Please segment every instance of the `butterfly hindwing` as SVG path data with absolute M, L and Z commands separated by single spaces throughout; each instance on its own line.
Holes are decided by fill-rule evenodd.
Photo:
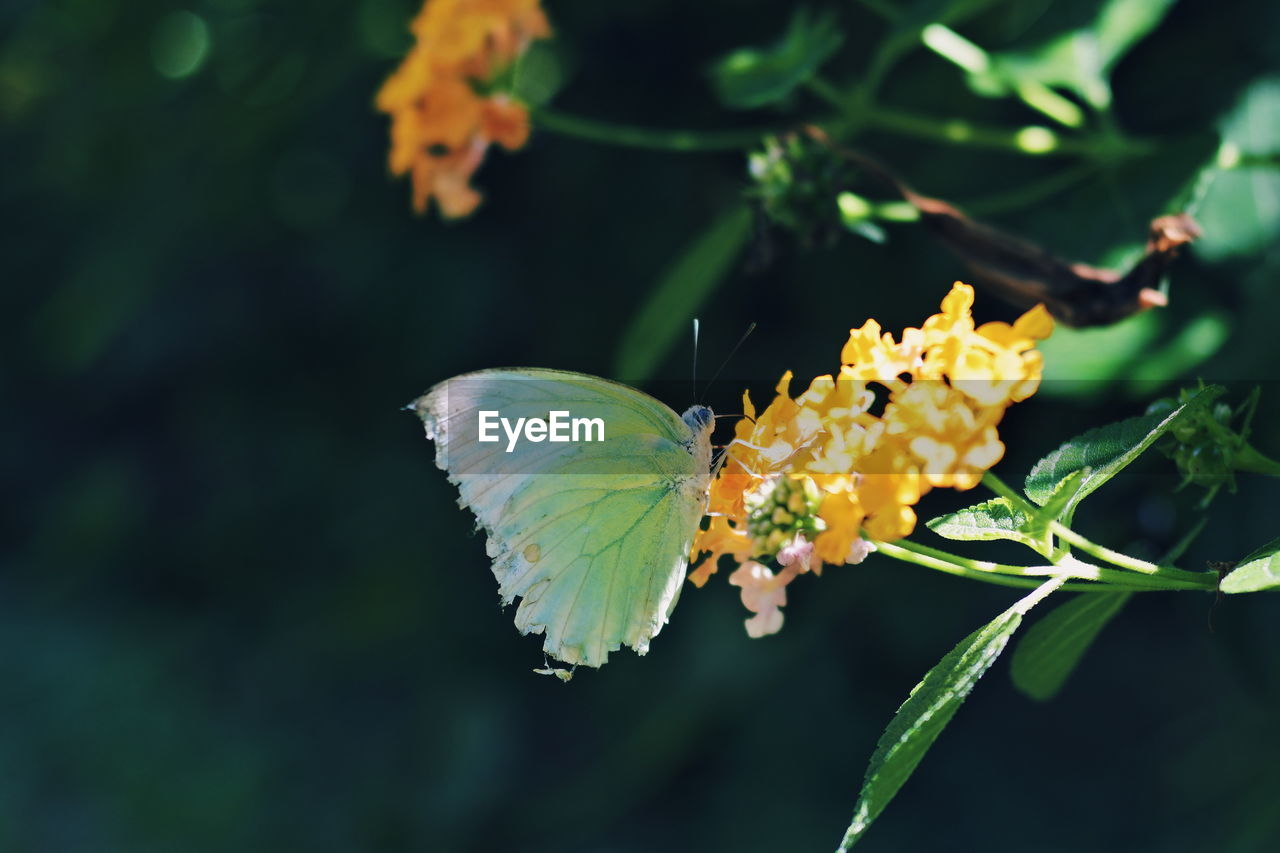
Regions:
M 544 652 L 563 662 L 599 667 L 623 643 L 643 654 L 666 620 L 684 578 L 690 543 L 703 511 L 708 478 L 709 429 L 694 429 L 661 402 L 626 386 L 578 373 L 518 369 L 483 371 L 457 377 L 437 386 L 413 404 L 437 445 L 437 463 L 460 489 L 460 502 L 471 509 L 488 536 L 487 548 L 504 604 L 520 597 L 515 624 L 524 633 L 545 633 Z M 520 417 L 546 418 L 554 409 L 603 421 L 604 441 L 517 443 L 509 450 L 508 435 L 488 444 L 477 440 L 480 411 L 496 411 L 513 422 Z

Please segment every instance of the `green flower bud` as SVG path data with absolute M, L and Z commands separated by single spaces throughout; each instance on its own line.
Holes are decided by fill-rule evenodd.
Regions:
M 1232 468 L 1232 456 L 1226 448 L 1214 443 L 1205 443 L 1191 449 L 1185 464 L 1184 471 L 1190 480 L 1197 485 L 1208 487 L 1222 484 L 1230 480 Z
M 817 515 L 821 500 L 821 493 L 809 478 L 795 479 L 783 476 L 769 480 L 744 498 L 747 510 L 747 528 L 753 543 L 753 555 L 758 557 L 774 556 L 800 532 L 810 540 L 826 526 Z

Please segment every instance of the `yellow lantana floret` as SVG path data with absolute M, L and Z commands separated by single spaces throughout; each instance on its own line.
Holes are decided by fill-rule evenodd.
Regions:
M 710 555 L 690 576 L 700 586 L 715 570 L 719 557 L 729 555 L 741 568 L 733 575 L 747 602 L 749 589 L 766 589 L 782 603 L 781 589 L 801 571 L 794 554 L 805 553 L 804 570 L 860 562 L 872 548 L 864 538 L 892 541 L 913 533 L 917 520 L 913 506 L 932 488 L 972 489 L 1005 453 L 997 428 L 1007 407 L 1032 395 L 1040 383 L 1043 362 L 1034 345 L 1052 332 L 1053 321 L 1042 305 L 1027 312 L 1013 324 L 994 322 L 975 327 L 971 312 L 975 295 L 971 287 L 957 281 L 941 303 L 941 311 L 916 328 L 907 328 L 897 342 L 872 319 L 849 333 L 838 374 L 817 377 L 800 397 L 790 398 L 790 371 L 779 381 L 774 399 L 758 417 L 749 396 L 744 393 L 744 411 L 709 494 L 710 525 L 694 538 L 693 556 Z M 753 607 L 752 634 L 773 633 L 782 623 L 772 609 Z M 786 570 L 775 576 L 756 561 L 774 557 Z

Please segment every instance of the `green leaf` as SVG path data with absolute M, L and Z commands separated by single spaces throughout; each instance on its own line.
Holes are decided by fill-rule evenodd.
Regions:
M 793 13 L 787 32 L 777 44 L 768 48 L 742 48 L 717 61 L 710 71 L 718 97 L 727 107 L 745 109 L 757 108 L 780 101 L 805 82 L 839 49 L 844 37 L 838 28 L 835 15 L 829 13 L 815 16 L 802 8 Z
M 1153 346 L 1142 358 L 1135 361 L 1127 373 L 1124 389 L 1130 398 L 1149 398 L 1191 371 L 1217 353 L 1230 337 L 1232 322 L 1226 311 L 1204 311 L 1188 322 L 1169 340 L 1161 346 Z
M 1010 610 L 967 637 L 940 661 L 913 690 L 882 735 L 868 767 L 853 819 L 840 846 L 845 851 L 859 840 L 866 830 L 907 780 L 977 682 L 1003 650 L 1021 621 L 1021 614 Z
M 1035 543 L 1024 531 L 1032 519 L 1011 504 L 1007 498 L 999 497 L 928 521 L 927 526 L 937 534 L 948 539 L 962 541 L 981 541 L 1001 539 L 1013 540 L 1035 548 Z
M 1047 526 L 1049 522 L 1058 520 L 1065 515 L 1083 484 L 1088 470 L 1081 469 L 1071 474 L 1059 482 L 1053 493 L 1043 505 L 1042 511 L 1034 521 L 1029 525 L 1029 529 L 1038 532 Z
M 845 851 L 858 841 L 907 780 L 978 681 L 1004 649 L 1027 611 L 1062 584 L 1062 578 L 1047 582 L 982 628 L 967 637 L 941 660 L 914 689 L 886 728 L 869 763 L 853 819 L 840 845 L 840 850 Z
M 1048 535 L 1049 524 L 1060 519 L 1083 482 L 1085 471 L 1078 471 L 1064 479 L 1043 507 L 1033 507 L 1025 502 L 1000 497 L 935 518 L 926 523 L 929 528 L 944 538 L 961 541 L 1009 540 L 1018 542 L 1048 557 L 1052 550 L 1052 541 Z
M 1081 469 L 1069 475 L 1059 483 L 1053 493 L 1036 514 L 1028 519 L 1022 530 L 1035 544 L 1031 546 L 1046 556 L 1050 555 L 1053 549 L 1053 539 L 1049 531 L 1052 522 L 1062 520 L 1069 524 L 1074 510 L 1074 501 L 1090 469 Z
M 1280 589 L 1280 537 L 1268 543 L 1246 557 L 1239 564 L 1222 582 L 1220 587 L 1223 592 L 1233 594 L 1260 591 L 1270 589 Z
M 512 68 L 511 89 L 516 98 L 526 104 L 538 106 L 548 103 L 567 82 L 569 64 L 564 50 L 557 42 L 546 40 L 535 40 L 525 49 Z
M 1036 463 L 1026 480 L 1025 493 L 1036 503 L 1043 505 L 1051 498 L 1066 478 L 1082 471 L 1079 486 L 1063 507 L 1062 514 L 1069 515 L 1083 498 L 1104 484 L 1134 460 L 1163 434 L 1197 407 L 1203 407 L 1222 392 L 1221 388 L 1210 386 L 1200 391 L 1188 402 L 1167 415 L 1155 414 L 1131 418 L 1092 430 L 1070 440 Z
M 1272 245 L 1280 233 L 1280 170 L 1266 159 L 1280 151 L 1280 75 L 1256 81 L 1222 122 L 1223 143 L 1216 156 L 1201 177 L 1200 186 L 1202 194 L 1192 212 L 1204 229 L 1204 237 L 1195 244 L 1196 255 L 1212 261 L 1252 255 Z
M 750 232 L 751 214 L 747 207 L 736 207 L 720 217 L 682 253 L 663 275 L 623 334 L 615 362 L 615 375 L 633 382 L 647 380 L 714 288 L 727 276 Z
M 1041 206 L 1003 222 L 1028 239 L 1051 247 L 1061 257 L 1125 272 L 1144 255 L 1151 220 L 1159 215 L 1184 211 L 1189 191 L 1206 165 L 1218 152 L 1221 139 L 1216 131 L 1206 131 L 1169 141 L 1161 146 L 1159 156 L 1130 157 L 1101 169 L 1094 178 L 1072 186 L 1055 197 L 1055 203 Z M 1069 363 L 1088 351 L 1102 336 L 1077 339 L 1081 348 L 1070 351 Z M 1165 312 L 1152 311 L 1115 326 L 1118 330 L 1149 315 L 1159 321 Z M 1059 373 L 1054 379 L 1075 380 L 1075 371 Z M 1118 369 L 1122 376 L 1129 362 Z M 1157 323 L 1157 330 L 1163 333 L 1165 326 Z M 1065 338 L 1069 344 L 1074 336 Z
M 1111 104 L 1110 75 L 1117 62 L 1136 44 L 1159 24 L 1173 4 L 1173 0 L 1111 0 L 1102 4 L 1095 19 L 1086 26 L 1062 34 L 1036 47 L 1023 51 L 1011 51 L 991 54 L 990 67 L 971 74 L 971 86 L 980 93 L 1003 94 L 1016 93 L 1033 106 L 1056 118 L 1062 106 L 1054 101 L 1053 86 L 1072 90 L 1096 109 L 1106 110 Z M 1063 120 L 1065 124 L 1074 125 L 1071 120 Z
M 1127 368 L 1144 357 L 1159 336 L 1162 323 L 1157 311 L 1147 311 L 1125 321 L 1108 326 L 1080 329 L 1059 325 L 1052 336 L 1038 345 L 1045 361 L 1041 396 L 1072 397 L 1092 397 L 1104 389 L 1112 382 L 1125 376 Z
M 1016 646 L 1011 661 L 1011 676 L 1016 687 L 1033 699 L 1047 700 L 1058 692 L 1101 630 L 1123 606 L 1132 593 L 1125 592 L 1086 592 L 1060 605 L 1030 628 Z

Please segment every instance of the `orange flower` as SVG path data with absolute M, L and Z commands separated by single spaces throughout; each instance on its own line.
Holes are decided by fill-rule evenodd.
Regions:
M 845 563 L 859 537 L 859 533 L 865 514 L 855 495 L 849 492 L 837 492 L 826 496 L 823 500 L 819 514 L 826 528 L 815 539 L 815 552 L 825 563 L 840 565 Z
M 752 637 L 780 629 L 786 586 L 801 569 L 861 562 L 874 546 L 862 537 L 890 541 L 908 536 L 916 526 L 915 504 L 932 488 L 972 489 L 1005 452 L 996 429 L 1007 407 L 1034 394 L 1040 380 L 1043 360 L 1034 343 L 1052 333 L 1053 321 L 1040 305 L 1013 323 L 988 323 L 976 328 L 971 313 L 974 295 L 971 287 L 957 281 L 942 302 L 941 311 L 895 340 L 872 319 L 853 331 L 842 350 L 839 374 L 817 377 L 800 397 L 790 398 L 790 371 L 781 378 L 775 398 L 758 418 L 748 396 L 744 394 L 744 412 L 710 492 L 711 525 L 695 537 L 694 552 L 712 555 L 690 575 L 699 586 L 715 571 L 718 558 L 727 554 L 740 564 L 729 580 L 742 588 L 743 603 L 756 614 L 747 624 Z M 776 576 L 757 560 L 774 558 L 783 569 Z M 883 405 L 879 414 L 872 413 L 877 399 L 872 384 L 880 387 Z
M 726 516 L 713 516 L 707 529 L 698 532 L 693 550 L 694 557 L 703 552 L 710 555 L 701 565 L 690 574 L 689 578 L 696 586 L 701 587 L 715 570 L 719 557 L 723 555 L 730 555 L 740 564 L 750 557 L 752 550 L 752 542 L 745 529 L 734 528 Z
M 493 142 L 513 151 L 523 146 L 529 135 L 528 110 L 505 93 L 483 94 L 479 92 L 518 57 L 533 39 L 547 37 L 551 31 L 537 0 L 428 0 L 410 27 L 417 42 L 377 95 L 376 107 L 391 116 L 389 167 L 393 175 L 411 175 L 415 209 L 421 214 L 434 198 L 444 216 L 454 218 L 472 213 L 482 198 L 469 183 Z

